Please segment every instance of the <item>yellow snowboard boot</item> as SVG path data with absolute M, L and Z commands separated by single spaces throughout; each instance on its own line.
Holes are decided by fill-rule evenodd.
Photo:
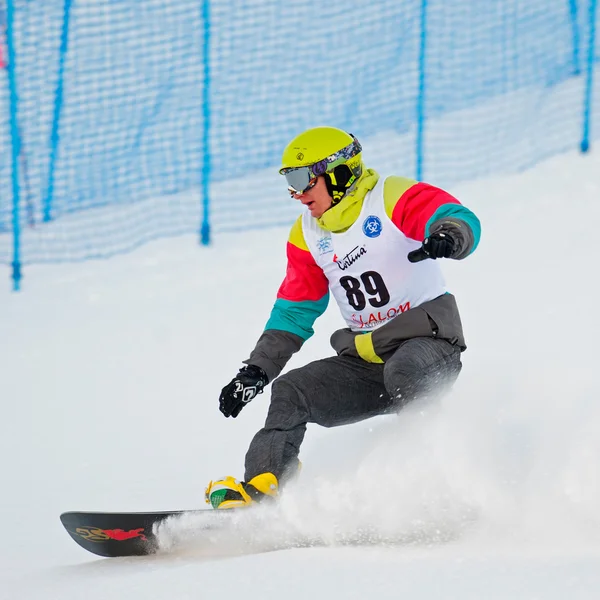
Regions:
M 208 504 L 211 504 L 214 509 L 225 509 L 243 507 L 262 501 L 265 498 L 275 498 L 278 494 L 278 482 L 276 477 L 271 473 L 263 473 L 254 477 L 248 482 L 239 481 L 230 476 L 215 481 L 211 481 L 205 491 L 205 499 Z

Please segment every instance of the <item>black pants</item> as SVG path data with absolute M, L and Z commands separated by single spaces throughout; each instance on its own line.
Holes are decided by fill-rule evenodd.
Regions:
M 357 422 L 374 416 L 396 411 L 415 398 L 438 393 L 455 381 L 461 369 L 460 349 L 446 341 L 432 338 L 414 338 L 403 343 L 385 364 L 373 364 L 352 357 L 338 356 L 315 361 L 285 374 L 275 380 L 272 387 L 271 402 L 265 425 L 253 438 L 245 458 L 245 481 L 249 480 L 256 475 L 265 472 L 273 472 L 280 482 L 297 471 L 299 450 L 305 434 L 307 423 L 315 423 L 325 427 L 333 427 Z

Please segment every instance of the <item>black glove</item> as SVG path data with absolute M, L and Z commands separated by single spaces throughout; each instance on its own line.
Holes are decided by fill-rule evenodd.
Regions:
M 264 370 L 255 365 L 249 365 L 240 369 L 236 377 L 226 386 L 222 390 L 219 399 L 219 410 L 227 417 L 237 417 L 243 407 L 253 399 L 257 394 L 262 393 L 265 386 L 269 382 Z
M 428 258 L 434 259 L 441 258 L 450 258 L 454 252 L 455 246 L 455 241 L 449 233 L 439 230 L 424 239 L 421 248 L 408 253 L 408 260 L 414 263 L 419 262 Z

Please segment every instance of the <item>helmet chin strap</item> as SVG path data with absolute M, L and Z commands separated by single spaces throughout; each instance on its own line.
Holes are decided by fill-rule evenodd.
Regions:
M 356 179 L 348 166 L 344 164 L 345 165 L 339 165 L 331 172 L 325 173 L 325 182 L 329 195 L 333 198 L 332 206 L 334 206 L 341 201 L 347 191 L 349 186 L 348 184 Z

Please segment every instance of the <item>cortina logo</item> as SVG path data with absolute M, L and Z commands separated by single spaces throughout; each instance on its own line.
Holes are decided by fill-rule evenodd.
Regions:
M 366 246 L 356 246 L 341 259 L 339 259 L 335 253 L 333 257 L 333 260 L 341 270 L 345 270 L 348 268 L 362 256 L 367 253 Z
M 381 233 L 382 229 L 382 223 L 379 217 L 374 215 L 370 215 L 364 220 L 362 228 L 364 233 L 367 237 L 372 238 L 378 237 Z

